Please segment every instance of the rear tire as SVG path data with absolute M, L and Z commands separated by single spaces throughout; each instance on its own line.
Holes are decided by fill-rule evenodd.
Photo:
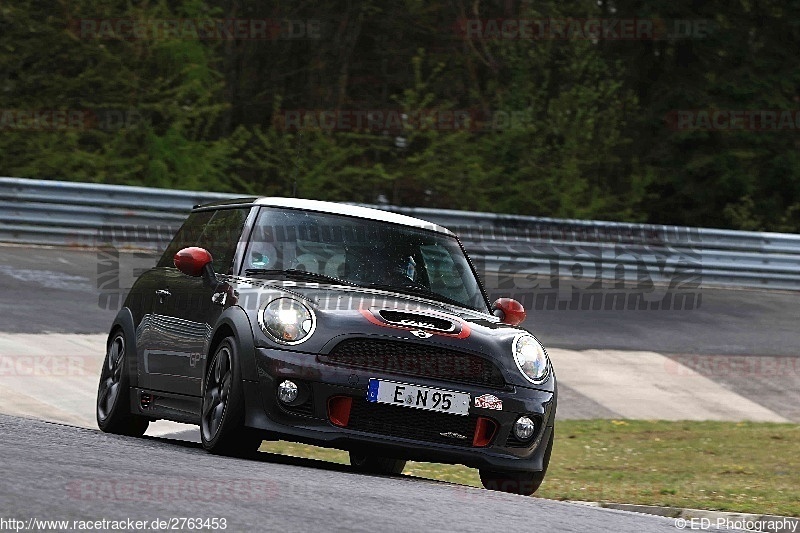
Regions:
M 214 454 L 234 456 L 249 456 L 257 451 L 262 441 L 261 436 L 253 430 L 244 427 L 244 397 L 237 349 L 233 337 L 226 337 L 217 346 L 203 382 L 203 394 L 201 416 L 201 440 L 205 449 Z
M 137 437 L 143 436 L 149 424 L 149 419 L 131 413 L 130 400 L 130 382 L 128 374 L 127 355 L 127 344 L 123 330 L 115 329 L 109 337 L 106 356 L 102 367 L 98 389 L 96 407 L 96 417 L 99 428 L 104 432 Z
M 389 475 L 397 475 L 401 474 L 406 464 L 405 460 L 376 456 L 353 452 L 349 452 L 350 462 L 353 468 L 358 471 L 365 473 Z
M 552 450 L 554 435 L 554 427 L 550 435 L 543 459 L 543 468 L 541 471 L 527 472 L 501 472 L 484 469 L 479 470 L 482 485 L 487 489 L 529 496 L 536 492 L 541 485 L 544 479 L 548 468 Z

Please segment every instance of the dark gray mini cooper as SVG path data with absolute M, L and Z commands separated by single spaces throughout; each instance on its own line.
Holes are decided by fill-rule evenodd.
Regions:
M 203 446 L 210 452 L 229 455 L 253 454 L 263 440 L 286 440 L 348 450 L 353 467 L 368 473 L 400 474 L 407 460 L 455 463 L 478 468 L 485 488 L 531 495 L 543 481 L 552 449 L 557 396 L 556 377 L 543 345 L 520 325 L 526 314 L 520 303 L 503 297 L 491 303 L 457 237 L 446 229 L 408 216 L 341 204 L 284 198 L 246 198 L 195 207 L 155 267 L 139 276 L 112 325 L 97 397 L 97 421 L 102 431 L 137 436 L 144 433 L 150 421 L 163 419 L 199 425 Z

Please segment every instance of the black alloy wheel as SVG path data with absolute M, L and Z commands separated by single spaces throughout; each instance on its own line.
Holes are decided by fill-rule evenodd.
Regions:
M 201 415 L 201 438 L 204 448 L 214 454 L 244 456 L 254 453 L 263 441 L 257 432 L 244 427 L 244 403 L 240 369 L 238 365 L 238 355 L 233 337 L 227 337 L 219 343 L 207 371 L 204 382 Z
M 127 345 L 124 332 L 118 328 L 113 333 L 107 346 L 107 351 L 100 377 L 98 388 L 96 408 L 96 417 L 99 428 L 105 432 L 133 436 L 142 436 L 149 425 L 149 419 L 130 412 L 130 398 L 129 381 L 126 365 Z

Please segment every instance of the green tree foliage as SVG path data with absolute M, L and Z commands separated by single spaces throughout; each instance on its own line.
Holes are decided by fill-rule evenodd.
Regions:
M 634 139 L 633 150 L 654 174 L 642 208 L 652 221 L 750 229 L 799 231 L 800 162 L 797 151 L 800 131 L 800 123 L 779 130 L 725 129 L 704 132 L 702 127 L 685 131 L 663 127 L 670 113 L 679 110 L 794 111 L 800 110 L 800 73 L 796 58 L 800 43 L 800 2 L 739 0 L 728 2 L 625 0 L 604 3 L 607 12 L 613 9 L 615 16 L 659 18 L 665 20 L 674 37 L 647 42 L 635 47 L 621 43 L 604 43 L 606 54 L 621 58 L 627 66 L 623 81 L 635 90 L 641 104 L 638 120 L 631 120 L 628 135 Z M 708 21 L 698 33 L 687 38 L 687 21 Z
M 155 0 L 102 2 L 98 0 L 18 0 L 0 5 L 0 175 L 224 191 L 529 214 L 788 231 L 800 231 L 800 166 L 797 128 L 774 131 L 676 126 L 677 112 L 695 110 L 798 111 L 800 75 L 795 55 L 799 47 L 799 1 L 587 0 L 459 0 L 382 2 L 375 0 L 301 2 L 225 0 Z M 649 20 L 661 33 L 653 38 L 596 38 L 585 33 L 586 20 Z M 580 21 L 582 30 L 546 38 L 514 38 L 490 21 Z M 116 33 L 114 23 L 121 20 L 147 28 L 144 35 Z M 232 24 L 244 21 L 267 21 L 260 34 L 249 25 L 238 37 Z M 210 37 L 197 29 L 205 22 L 221 25 Z M 158 25 L 178 22 L 171 32 Z
M 222 95 L 224 84 L 214 49 L 195 39 L 126 39 L 110 37 L 94 37 L 81 25 L 102 20 L 144 20 L 195 16 L 201 6 L 190 3 L 175 12 L 162 3 L 143 8 L 89 1 L 63 3 L 45 0 L 8 3 L 0 7 L 3 31 L 0 40 L 0 67 L 3 89 L 0 93 L 1 120 L 0 143 L 4 175 L 51 178 L 170 187 L 215 188 L 224 183 L 233 150 L 228 139 L 220 138 L 215 131 L 220 113 L 228 106 Z M 21 113 L 40 114 L 45 120 L 21 119 Z M 59 113 L 76 118 L 62 123 L 52 117 Z

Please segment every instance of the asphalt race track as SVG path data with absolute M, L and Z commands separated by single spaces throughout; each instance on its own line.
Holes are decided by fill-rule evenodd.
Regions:
M 611 531 L 619 533 L 675 532 L 673 519 L 518 496 L 408 477 L 381 477 L 350 473 L 342 465 L 267 454 L 252 460 L 225 458 L 209 455 L 193 443 L 148 438 L 136 439 L 108 435 L 95 431 L 0 415 L 0 447 L 3 451 L 4 472 L 0 480 L 0 516 L 26 521 L 32 518 L 56 520 L 166 520 L 183 517 L 226 519 L 227 531 L 277 530 L 282 531 L 553 531 Z

